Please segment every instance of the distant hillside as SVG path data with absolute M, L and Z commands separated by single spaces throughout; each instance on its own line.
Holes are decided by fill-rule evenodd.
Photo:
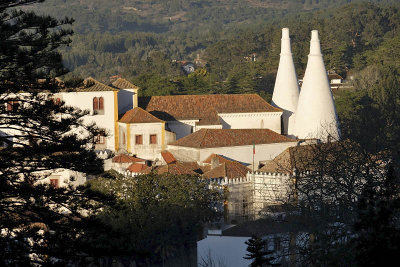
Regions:
M 321 33 L 321 39 L 328 69 L 334 69 L 343 76 L 353 69 L 361 69 L 372 62 L 372 56 L 382 43 L 393 43 L 392 39 L 399 34 L 400 17 L 398 10 L 398 0 L 285 0 L 169 0 L 48 0 L 43 4 L 27 7 L 42 13 L 60 17 L 68 16 L 75 19 L 73 41 L 71 46 L 62 51 L 66 65 L 72 72 L 67 76 L 92 76 L 101 80 L 113 75 L 121 75 L 134 81 L 142 87 L 141 94 L 148 95 L 160 94 L 256 92 L 267 98 L 273 84 L 279 58 L 280 31 L 281 27 L 290 27 L 295 61 L 299 76 L 302 76 L 307 58 L 307 53 L 310 29 L 318 29 Z M 182 60 L 194 61 L 198 55 L 205 66 L 190 76 L 185 76 L 178 62 Z M 248 61 L 251 54 L 256 54 L 255 61 Z

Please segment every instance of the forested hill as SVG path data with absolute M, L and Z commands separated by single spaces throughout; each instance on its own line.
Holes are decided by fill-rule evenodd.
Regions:
M 72 71 L 68 76 L 93 77 L 102 80 L 114 75 L 121 75 L 131 80 L 141 87 L 140 93 L 144 95 L 203 93 L 227 93 L 256 92 L 267 98 L 271 92 L 278 64 L 279 56 L 281 27 L 290 27 L 294 57 L 298 75 L 303 75 L 308 53 L 310 33 L 312 29 L 319 29 L 327 69 L 333 69 L 344 76 L 383 59 L 377 56 L 390 49 L 393 54 L 398 53 L 400 18 L 399 11 L 400 3 L 396 0 L 374 1 L 352 0 L 217 0 L 213 1 L 195 0 L 174 0 L 170 1 L 154 0 L 145 1 L 123 0 L 48 0 L 43 4 L 31 7 L 42 13 L 60 17 L 68 16 L 75 19 L 73 42 L 63 53 L 65 64 Z M 194 61 L 198 54 L 205 67 L 188 76 L 184 76 L 179 64 L 173 60 L 185 60 Z M 248 60 L 251 54 L 256 54 L 256 61 Z

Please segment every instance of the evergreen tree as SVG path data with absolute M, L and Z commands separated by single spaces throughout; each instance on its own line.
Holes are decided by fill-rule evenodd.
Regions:
M 264 240 L 260 237 L 257 235 L 253 235 L 250 239 L 245 242 L 245 243 L 248 247 L 247 248 L 247 252 L 250 252 L 243 257 L 245 259 L 253 260 L 251 264 L 249 266 L 253 267 L 270 266 L 277 266 L 280 264 L 275 264 L 271 262 L 275 260 L 275 257 L 271 256 L 272 252 L 268 250 L 266 240 Z
M 54 264 L 63 265 L 81 262 L 84 248 L 79 246 L 79 238 L 88 226 L 93 226 L 91 217 L 87 216 L 96 210 L 103 199 L 83 188 L 54 188 L 48 185 L 42 185 L 42 181 L 55 169 L 63 168 L 90 173 L 100 171 L 103 165 L 97 158 L 91 146 L 93 137 L 98 131 L 95 125 L 83 125 L 81 118 L 87 113 L 52 101 L 51 94 L 60 90 L 60 85 L 54 78 L 66 71 L 63 67 L 61 57 L 57 50 L 60 46 L 68 44 L 71 31 L 61 27 L 72 22 L 68 19 L 57 20 L 47 16 L 41 16 L 18 8 L 43 1 L 37 0 L 7 0 L 0 3 L 0 179 L 0 244 L 1 250 L 0 265 L 25 266 L 34 264 L 41 265 Z M 81 136 L 81 131 L 86 131 L 87 135 Z

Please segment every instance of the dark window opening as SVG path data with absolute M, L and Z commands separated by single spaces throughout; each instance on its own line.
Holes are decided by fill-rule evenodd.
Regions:
M 141 135 L 136 135 L 135 138 L 135 142 L 138 146 L 139 145 L 143 144 L 143 136 Z
M 150 144 L 157 144 L 157 135 L 156 134 L 152 134 L 151 136 L 150 134 Z

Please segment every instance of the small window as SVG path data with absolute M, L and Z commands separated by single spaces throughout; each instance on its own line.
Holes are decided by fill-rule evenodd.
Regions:
M 97 144 L 105 144 L 105 137 L 104 133 L 102 133 L 98 134 L 96 137 L 95 135 L 94 142 Z
M 123 137 L 122 144 L 125 145 L 126 143 L 126 137 L 125 133 L 123 133 Z
M 157 144 L 157 135 L 156 134 L 152 134 L 151 136 L 150 134 L 150 144 Z
M 99 101 L 97 97 L 94 97 L 93 100 L 93 110 L 98 110 L 99 108 Z
M 59 188 L 59 179 L 50 179 L 50 185 L 55 188 Z
M 61 99 L 60 98 L 56 98 L 55 101 L 56 106 L 57 105 L 61 105 Z
M 100 110 L 104 110 L 104 99 L 105 98 L 101 97 L 99 99 L 99 105 L 98 109 Z
M 139 145 L 143 144 L 143 136 L 141 135 L 136 135 L 135 138 L 135 144 Z

